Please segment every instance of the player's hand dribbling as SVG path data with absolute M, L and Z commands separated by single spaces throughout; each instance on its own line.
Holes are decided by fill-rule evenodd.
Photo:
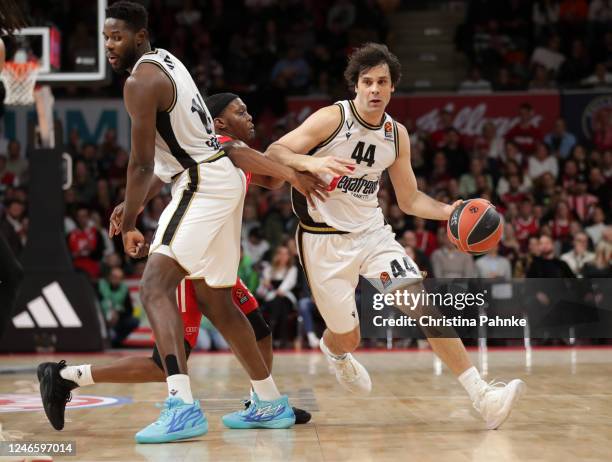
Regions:
M 145 250 L 148 246 L 143 235 L 138 229 L 133 229 L 122 233 L 123 242 L 124 248 L 125 253 L 129 256 L 133 258 L 142 258 Z
M 355 164 L 354 160 L 338 158 L 330 156 L 324 157 L 309 157 L 307 167 L 309 172 L 323 178 L 329 176 L 333 177 L 347 175 L 351 173 L 354 169 Z
M 311 206 L 314 207 L 313 196 L 324 202 L 330 194 L 326 191 L 327 185 L 322 180 L 313 174 L 296 172 L 293 180 L 290 180 L 291 185 L 303 195 L 305 196 Z

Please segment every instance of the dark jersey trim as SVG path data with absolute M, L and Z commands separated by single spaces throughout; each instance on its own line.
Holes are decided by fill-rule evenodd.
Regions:
M 309 214 L 307 202 L 305 196 L 293 188 L 291 188 L 291 200 L 293 209 L 295 214 L 300 220 L 299 227 L 305 231 L 310 233 L 321 234 L 348 234 L 348 232 L 338 230 L 331 226 L 325 223 L 315 222 Z
M 399 155 L 399 139 L 398 132 L 399 132 L 396 121 L 394 119 L 393 121 L 393 128 L 394 140 L 395 154 L 395 158 L 397 159 Z
M 368 129 L 373 130 L 377 130 L 381 128 L 382 128 L 385 119 L 385 115 L 384 113 L 380 124 L 378 125 L 372 125 L 366 122 L 359 114 L 352 100 L 349 100 L 349 106 L 353 115 L 358 122 L 363 126 Z
M 156 127 L 157 131 L 168 146 L 171 154 L 180 164 L 184 169 L 188 169 L 197 164 L 197 163 L 180 145 L 173 130 L 170 118 L 170 113 L 166 112 L 158 112 L 156 119 Z
M 346 119 L 345 109 L 341 103 L 333 103 L 340 107 L 341 113 L 341 120 L 339 125 L 329 137 L 321 143 L 316 146 L 309 151 L 307 155 L 311 156 L 315 154 L 319 149 L 329 144 L 338 134 L 342 128 Z
M 181 223 L 198 188 L 199 180 L 199 166 L 195 165 L 189 169 L 189 176 L 190 180 L 186 188 L 182 192 L 178 207 L 173 214 L 164 232 L 161 244 L 164 245 L 171 246 L 172 242 Z
M 172 76 L 168 71 L 162 64 L 157 61 L 153 60 L 144 59 L 139 62 L 144 63 L 149 63 L 153 64 L 157 66 L 167 75 L 171 82 L 173 87 L 173 98 L 171 103 L 169 107 L 162 112 L 171 112 L 174 108 L 176 104 L 178 96 L 177 91 L 177 86 Z

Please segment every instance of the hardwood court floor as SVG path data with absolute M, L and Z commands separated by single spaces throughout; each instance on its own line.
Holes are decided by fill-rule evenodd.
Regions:
M 360 352 L 357 356 L 369 370 L 373 381 L 373 393 L 365 399 L 344 393 L 329 372 L 324 358 L 318 353 L 277 354 L 275 358 L 274 374 L 281 389 L 289 393 L 294 405 L 313 411 L 313 422 L 287 430 L 227 430 L 220 421 L 221 414 L 238 409 L 248 389 L 248 381 L 235 359 L 229 354 L 195 354 L 190 363 L 193 390 L 202 399 L 209 421 L 210 433 L 196 441 L 161 445 L 136 445 L 133 441 L 134 432 L 154 420 L 160 411 L 153 404 L 165 399 L 165 384 L 117 385 L 101 384 L 81 389 L 79 394 L 131 398 L 134 402 L 107 407 L 68 410 L 65 430 L 60 433 L 52 430 L 42 412 L 0 412 L 1 436 L 6 440 L 71 440 L 77 443 L 77 457 L 56 458 L 55 460 L 178 461 L 447 461 L 612 461 L 612 349 L 578 348 L 574 349 L 535 349 L 528 356 L 524 350 L 490 350 L 485 357 L 474 351 L 470 353 L 478 365 L 488 367 L 487 380 L 520 377 L 527 382 L 528 390 L 505 425 L 499 431 L 485 431 L 481 420 L 471 411 L 471 405 L 461 387 L 445 368 L 441 370 L 429 351 L 379 352 Z M 1 368 L 14 368 L 13 373 L 0 374 L 0 411 L 14 404 L 5 394 L 28 396 L 37 393 L 37 382 L 33 372 L 19 370 L 50 358 L 46 356 L 1 356 Z M 118 356 L 106 355 L 54 356 L 54 360 L 67 359 L 69 363 L 104 363 Z

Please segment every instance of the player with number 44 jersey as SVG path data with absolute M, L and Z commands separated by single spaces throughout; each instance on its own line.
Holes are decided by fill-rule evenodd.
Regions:
M 351 392 L 366 394 L 370 392 L 372 383 L 368 372 L 351 354 L 360 343 L 359 319 L 355 299 L 355 291 L 360 276 L 366 277 L 382 294 L 403 291 L 420 292 L 424 291 L 421 272 L 396 240 L 390 226 L 386 225 L 378 200 L 379 183 L 383 172 L 388 171 L 399 206 L 406 213 L 433 220 L 448 220 L 455 207 L 462 203 L 444 204 L 419 191 L 410 160 L 410 141 L 406 128 L 397 122 L 385 111 L 401 75 L 401 64 L 385 45 L 369 43 L 356 50 L 350 57 L 344 76 L 355 93 L 354 100 L 337 102 L 314 113 L 298 127 L 274 143 L 267 152 L 271 158 L 299 169 L 298 161 L 292 164 L 293 152 L 324 158 L 331 157 L 354 161 L 354 167 L 349 174 L 328 179 L 328 197 L 325 202 L 315 199 L 312 205 L 297 191 L 292 190 L 293 208 L 300 221 L 297 236 L 299 255 L 316 304 L 327 325 L 320 346 L 334 369 L 338 382 Z M 430 332 L 425 332 L 434 351 L 456 375 L 490 428 L 497 428 L 504 422 L 524 388 L 523 381 L 515 380 L 506 385 L 487 385 L 472 364 L 460 339 L 450 334 L 442 338 L 431 338 Z M 410 315 L 414 315 L 410 307 L 397 307 Z

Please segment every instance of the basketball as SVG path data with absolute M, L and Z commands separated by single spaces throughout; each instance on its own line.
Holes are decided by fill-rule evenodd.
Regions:
M 498 244 L 501 238 L 503 229 L 503 221 L 501 216 L 497 211 L 494 205 L 488 201 L 483 199 L 473 199 L 465 201 L 453 211 L 447 224 L 447 233 L 450 240 L 460 251 L 476 255 L 487 253 Z

